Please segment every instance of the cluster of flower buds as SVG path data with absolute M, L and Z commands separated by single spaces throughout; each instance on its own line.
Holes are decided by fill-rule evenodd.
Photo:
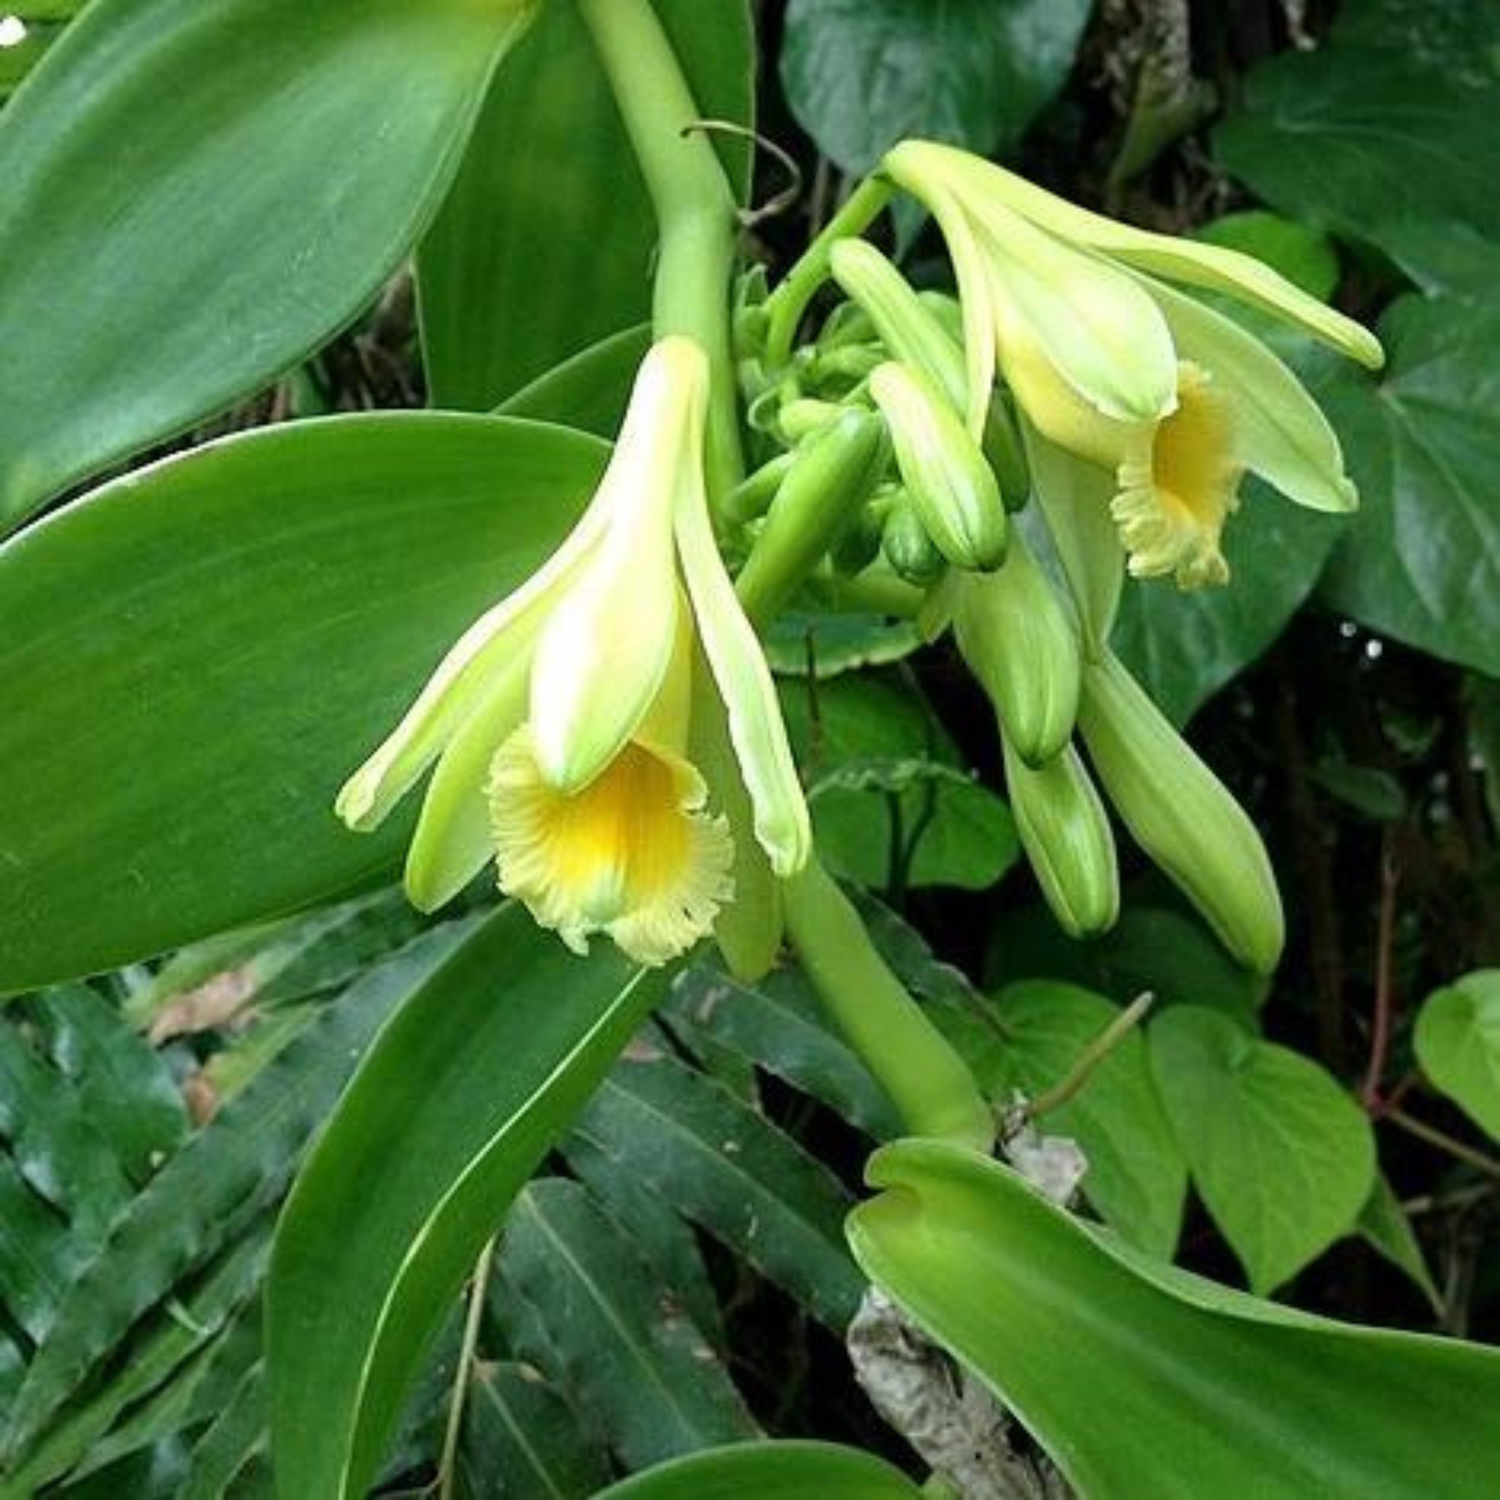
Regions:
M 1095 935 L 1113 924 L 1120 905 L 1116 850 L 1099 783 L 1137 843 L 1184 892 L 1239 961 L 1260 972 L 1274 968 L 1284 939 L 1281 905 L 1263 843 L 1249 818 L 1108 649 L 1124 579 L 1172 578 L 1181 589 L 1228 582 L 1222 539 L 1246 471 L 1257 472 L 1298 505 L 1345 512 L 1357 503 L 1333 429 L 1291 370 L 1244 326 L 1168 281 L 1235 297 L 1375 366 L 1382 354 L 1371 334 L 1240 253 L 1127 228 L 1063 202 L 997 167 L 949 147 L 906 141 L 887 156 L 882 173 L 932 212 L 951 254 L 960 297 L 915 289 L 884 254 L 858 237 L 837 238 L 822 249 L 827 274 L 844 295 L 812 340 L 779 362 L 767 355 L 768 310 L 753 279 L 738 322 L 740 370 L 762 463 L 730 507 L 749 558 L 740 577 L 741 597 L 759 603 L 762 575 L 802 578 L 836 596 L 894 599 L 904 585 L 932 636 L 947 627 L 996 712 L 1010 796 L 1022 842 L 1052 911 L 1070 934 Z M 804 552 L 790 573 L 780 562 L 798 544 Z
M 1245 471 L 1257 471 L 1297 504 L 1338 512 L 1356 503 L 1335 435 L 1297 378 L 1257 337 L 1167 281 L 1237 296 L 1374 365 L 1382 355 L 1372 336 L 1244 255 L 1130 229 L 1082 211 L 961 150 L 907 141 L 885 158 L 884 181 L 912 193 L 938 221 L 953 262 L 959 297 L 914 289 L 891 261 L 861 238 L 833 236 L 808 262 L 845 297 L 808 343 L 772 340 L 774 293 L 746 277 L 735 325 L 754 470 L 731 494 L 707 495 L 705 449 L 713 370 L 700 345 L 678 334 L 658 340 L 643 361 L 608 471 L 571 534 L 532 578 L 478 620 L 448 653 L 401 723 L 346 785 L 336 807 L 352 828 L 371 828 L 433 767 L 406 868 L 407 891 L 420 907 L 439 905 L 490 862 L 502 887 L 579 950 L 600 931 L 643 964 L 669 961 L 711 932 L 739 973 L 763 971 L 781 939 L 783 887 L 810 859 L 809 820 L 772 682 L 754 633 L 802 590 L 912 614 L 935 636 L 948 627 L 995 709 L 1016 825 L 1049 904 L 1068 932 L 1094 935 L 1114 922 L 1120 902 L 1116 850 L 1097 781 L 1140 846 L 1185 892 L 1240 962 L 1267 972 L 1283 944 L 1280 899 L 1256 828 L 1108 650 L 1123 579 L 1171 576 L 1181 588 L 1224 583 L 1230 574 L 1219 543 Z

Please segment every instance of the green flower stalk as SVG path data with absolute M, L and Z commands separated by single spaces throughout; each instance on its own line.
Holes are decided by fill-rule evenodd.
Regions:
M 994 1118 L 967 1066 L 922 1011 L 874 947 L 859 914 L 815 858 L 785 887 L 786 928 L 806 973 L 828 1011 L 896 1105 L 909 1134 L 947 1140 L 987 1153 L 994 1142 Z
M 800 870 L 810 851 L 810 825 L 768 669 L 719 557 L 708 520 L 703 473 L 708 366 L 693 340 L 675 335 L 656 342 L 641 366 L 613 457 L 588 508 L 558 550 L 529 581 L 476 621 L 446 656 L 401 723 L 340 791 L 336 811 L 355 830 L 373 828 L 436 761 L 407 861 L 406 888 L 415 905 L 430 910 L 450 898 L 491 860 L 500 885 L 579 952 L 600 931 L 643 964 L 665 963 L 706 935 L 733 894 L 734 837 L 722 811 L 710 810 L 707 783 L 689 758 L 694 680 L 706 665 L 720 698 L 758 844 L 779 877 Z
M 1274 875 L 1261 838 L 1246 813 L 1210 769 L 1182 739 L 1117 659 L 1108 654 L 1085 669 L 1079 723 L 1097 774 L 1136 842 L 1192 901 L 1233 956 L 1252 971 L 1266 975 L 1276 968 L 1284 942 L 1284 917 Z
M 1245 471 L 1259 473 L 1293 502 L 1321 511 L 1349 511 L 1358 503 L 1335 434 L 1299 380 L 1263 343 L 1220 314 L 1169 286 L 1162 278 L 1228 294 L 1292 324 L 1373 368 L 1383 361 L 1380 345 L 1367 330 L 1308 296 L 1253 258 L 1227 249 L 1140 231 L 1084 211 L 963 150 L 910 140 L 887 154 L 884 171 L 933 210 L 947 242 L 959 284 L 965 329 L 971 431 L 976 429 L 998 369 L 1028 424 L 1055 445 L 1110 472 L 1115 482 L 1110 506 L 1134 577 L 1173 576 L 1182 588 L 1224 583 L 1229 573 L 1219 543 Z

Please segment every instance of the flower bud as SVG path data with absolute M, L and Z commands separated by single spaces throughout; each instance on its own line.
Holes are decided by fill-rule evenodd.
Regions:
M 881 549 L 890 566 L 901 579 L 920 587 L 925 587 L 936 581 L 945 569 L 944 559 L 925 529 L 918 511 L 909 494 L 903 490 L 890 506 L 886 514 L 881 536 Z
M 1098 776 L 1137 843 L 1194 903 L 1231 954 L 1258 974 L 1273 971 L 1284 943 L 1284 922 L 1278 889 L 1263 843 L 1246 813 L 1203 761 L 1187 745 L 1118 660 L 1108 653 L 1085 669 L 1079 722 Z
M 833 276 L 845 293 L 868 313 L 882 341 L 893 358 L 921 370 L 937 384 L 951 405 L 961 411 L 968 401 L 962 350 L 893 264 L 878 249 L 859 239 L 844 239 L 833 245 L 829 258 Z
M 959 649 L 993 704 L 1010 748 L 1027 764 L 1035 767 L 1056 758 L 1070 739 L 1077 713 L 1081 665 L 1075 629 L 1052 585 L 1034 559 L 1022 537 L 1013 537 L 1004 566 L 991 574 L 962 574 L 954 584 L 954 624 Z
M 1076 750 L 1069 744 L 1053 759 L 1034 769 L 1021 760 L 1002 733 L 1007 788 L 1020 839 L 1050 910 L 1063 929 L 1074 938 L 1097 936 L 1112 927 L 1119 913 L 1119 883 L 1115 846 L 1106 810 Z
M 776 421 L 780 434 L 789 445 L 796 446 L 837 420 L 845 409 L 836 403 L 805 396 L 788 401 L 779 408 Z
M 794 462 L 796 455 L 792 453 L 780 453 L 745 478 L 727 497 L 724 504 L 724 514 L 730 521 L 743 525 L 758 520 L 765 515 Z
M 922 370 L 890 361 L 872 372 L 870 390 L 888 424 L 900 474 L 928 536 L 946 561 L 964 569 L 987 570 L 998 567 L 1005 557 L 1008 526 L 998 484 L 979 447 L 935 383 Z
M 834 422 L 815 433 L 796 454 L 769 509 L 765 525 L 736 584 L 741 603 L 752 618 L 770 617 L 847 526 L 873 490 L 887 456 L 882 422 L 870 411 L 853 408 L 842 411 Z
M 836 572 L 848 576 L 858 574 L 870 565 L 880 553 L 884 527 L 891 505 L 893 496 L 900 493 L 898 485 L 879 485 L 872 496 L 857 512 L 853 520 L 836 539 L 829 551 Z

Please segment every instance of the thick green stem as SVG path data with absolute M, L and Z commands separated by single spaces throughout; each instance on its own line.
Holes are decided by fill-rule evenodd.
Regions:
M 894 195 L 894 186 L 882 177 L 872 176 L 863 180 L 818 235 L 768 299 L 764 307 L 768 318 L 766 366 L 774 370 L 788 361 L 797 329 L 814 295 L 829 276 L 829 256 L 832 245 L 838 240 L 859 234 L 872 223 Z
M 707 469 L 709 496 L 716 513 L 742 475 L 731 337 L 729 291 L 737 240 L 736 201 L 676 57 L 649 0 L 576 0 L 614 93 L 655 210 L 659 232 L 653 315 L 654 335 L 685 334 L 700 343 L 709 358 L 712 378 Z
M 786 928 L 804 969 L 828 1011 L 896 1106 L 910 1134 L 947 1140 L 987 1152 L 994 1142 L 994 1119 L 969 1070 L 925 1015 L 875 949 L 859 914 L 815 859 L 785 887 Z

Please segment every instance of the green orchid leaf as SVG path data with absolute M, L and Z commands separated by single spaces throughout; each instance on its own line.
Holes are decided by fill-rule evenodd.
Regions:
M 1206 1496 L 1470 1494 L 1500 1463 L 1500 1432 L 1489 1416 L 1500 1400 L 1500 1353 L 1482 1346 L 1333 1322 L 1249 1297 L 1163 1265 L 1102 1231 L 1090 1231 L 1000 1164 L 943 1142 L 907 1140 L 877 1152 L 866 1172 L 881 1194 L 852 1213 L 847 1232 L 860 1265 L 924 1330 L 979 1376 L 1028 1428 L 1081 1493 L 1191 1500 Z
M 1379 381 L 1344 368 L 1334 371 L 1320 393 L 1343 440 L 1364 507 L 1332 555 L 1320 592 L 1325 602 L 1371 628 L 1445 659 L 1500 676 L 1500 508 L 1494 504 L 1494 474 L 1500 463 L 1500 372 L 1493 355 L 1500 333 L 1500 300 L 1405 296 L 1381 318 L 1380 336 L 1391 357 L 1388 369 Z
M 668 1202 L 787 1291 L 827 1327 L 842 1331 L 859 1302 L 860 1280 L 839 1237 L 839 1223 L 850 1202 L 846 1189 L 826 1166 L 720 1082 L 648 1047 L 636 1047 L 611 1073 L 583 1113 L 576 1132 L 587 1150 Z
M 1472 972 L 1429 996 L 1418 1014 L 1414 1038 L 1416 1057 L 1431 1083 L 1456 1103 L 1489 1137 L 1500 1142 L 1500 968 Z
M 591 39 L 574 3 L 547 3 L 493 85 L 454 185 L 418 256 L 417 270 L 424 356 L 434 405 L 486 410 L 593 342 L 643 321 L 650 313 L 655 221 L 644 184 Z M 703 117 L 748 127 L 753 121 L 754 40 L 747 0 L 718 0 L 711 25 L 701 23 L 702 0 L 657 0 L 655 7 Z M 725 131 L 714 139 L 737 192 L 748 191 L 748 138 Z
M 556 365 L 508 397 L 496 408 L 497 414 L 559 423 L 612 440 L 620 429 L 636 374 L 650 344 L 651 325 L 644 323 L 606 337 Z
M 600 1491 L 595 1500 L 747 1500 L 860 1500 L 917 1500 L 926 1492 L 886 1461 L 860 1450 L 818 1441 L 788 1440 L 740 1444 L 706 1450 L 665 1462 Z
M 1064 83 L 1091 7 L 1087 0 L 952 0 L 935 7 L 923 0 L 791 0 L 781 61 L 781 78 L 792 112 L 824 152 L 847 173 L 865 173 L 903 136 L 923 136 L 959 144 L 983 154 L 1011 151 L 1035 115 Z
M 266 1421 L 265 1371 L 263 1363 L 257 1361 L 226 1400 L 192 1446 L 190 1474 L 176 1500 L 221 1500 L 231 1493 L 241 1497 L 247 1493 L 237 1481 L 263 1452 Z
M 102 969 L 329 898 L 392 868 L 407 837 L 409 817 L 371 836 L 347 833 L 330 811 L 336 789 L 396 720 L 451 642 L 475 616 L 534 569 L 576 516 L 602 468 L 603 445 L 558 428 L 494 418 L 409 413 L 326 419 L 233 437 L 116 482 L 0 550 L 0 822 L 4 830 L 0 874 L 0 993 Z
M 497 913 L 409 998 L 365 1058 L 297 1181 L 280 1221 L 266 1296 L 274 1461 L 287 1493 L 356 1498 L 373 1483 L 400 1416 L 404 1397 L 479 1251 L 498 1228 L 507 1205 L 602 1077 L 660 991 L 611 948 L 581 962 L 514 904 Z
M 899 1133 L 896 1110 L 855 1052 L 829 1028 L 827 1016 L 799 968 L 780 966 L 752 985 L 739 981 L 722 968 L 704 963 L 689 968 L 674 986 L 670 1013 L 696 1033 L 703 1033 L 738 1056 L 826 1104 L 852 1124 L 877 1139 L 890 1139 Z
M 1290 1049 L 1262 1041 L 1226 1015 L 1199 1007 L 1178 1005 L 1155 1020 L 1149 1030 L 1151 1060 L 1159 1092 L 1206 1207 L 1246 1269 L 1252 1289 L 1263 1293 L 1276 1289 L 1340 1236 L 1353 1231 L 1376 1180 L 1374 1137 L 1368 1118 L 1342 1086 L 1314 1061 Z
M 63 27 L 53 24 L 41 24 L 38 19 L 23 14 L 17 18 L 26 24 L 26 34 L 16 42 L 0 47 L 0 102 L 5 101 L 36 66 L 47 51 L 60 38 Z
M 180 0 L 93 0 L 0 117 L 0 177 L 5 181 L 6 211 L 0 227 L 0 528 L 13 524 L 63 488 L 224 408 L 279 376 L 355 316 L 398 265 L 436 208 L 458 162 L 495 64 L 530 12 L 525 0 L 432 0 L 416 8 L 403 0 L 226 0 L 186 10 Z

